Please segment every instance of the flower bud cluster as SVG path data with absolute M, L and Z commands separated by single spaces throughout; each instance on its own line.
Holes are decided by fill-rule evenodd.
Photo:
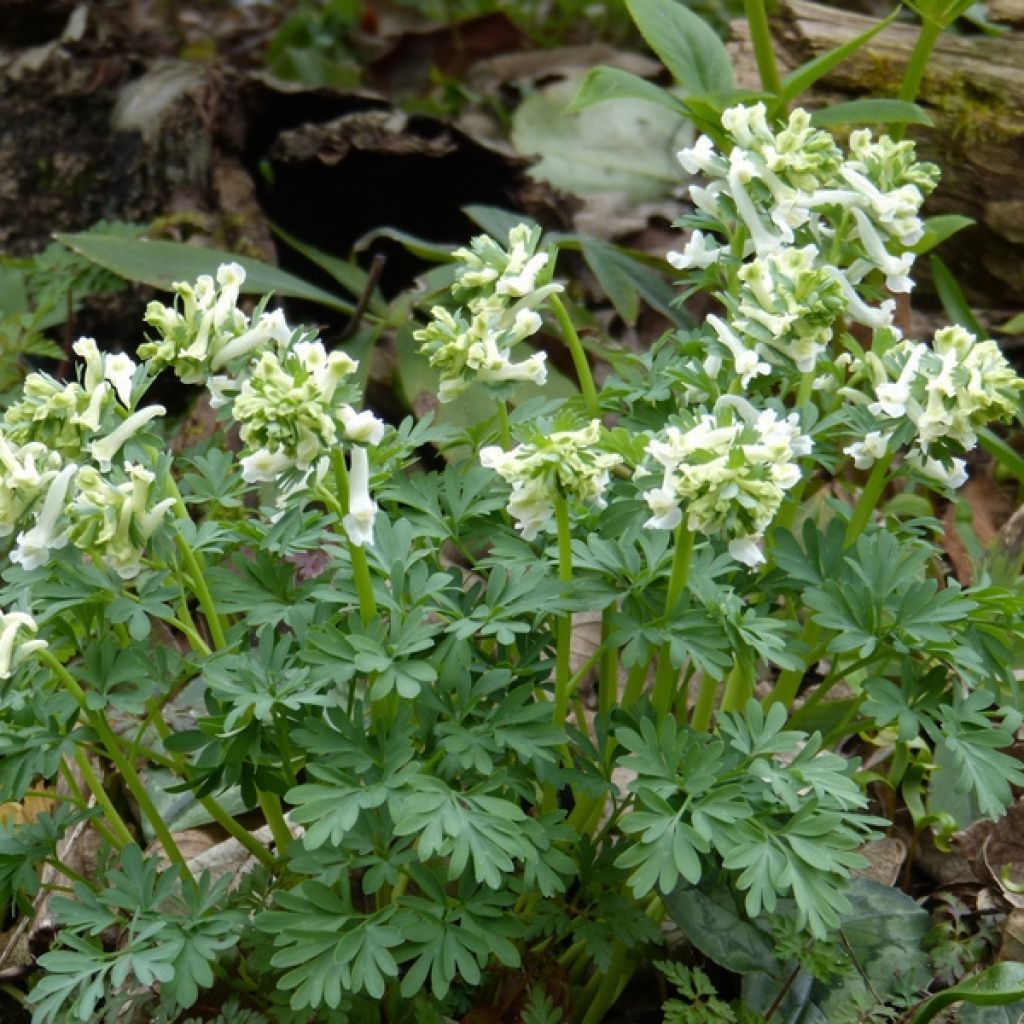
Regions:
M 525 540 L 533 540 L 553 515 L 556 494 L 579 502 L 588 503 L 599 509 L 606 507 L 604 496 L 612 471 L 622 463 L 621 456 L 600 450 L 601 426 L 599 420 L 592 420 L 587 426 L 576 430 L 555 431 L 549 434 L 536 433 L 531 439 L 507 452 L 496 446 L 486 447 L 480 450 L 481 463 L 499 474 L 512 488 L 508 508 Z
M 279 351 L 265 351 L 251 362 L 231 407 L 231 415 L 240 427 L 240 436 L 252 453 L 243 458 L 243 478 L 249 481 L 274 481 L 287 470 L 307 471 L 316 460 L 337 445 L 340 433 L 353 442 L 377 444 L 383 435 L 385 425 L 370 413 L 358 413 L 347 403 L 339 400 L 339 385 L 355 372 L 358 364 L 343 352 L 327 353 L 321 341 L 303 341 Z
M 63 384 L 40 372 L 26 378 L 20 399 L 11 405 L 0 423 L 0 538 L 17 534 L 9 559 L 29 570 L 46 564 L 52 552 L 71 544 L 97 558 L 126 579 L 139 573 L 144 547 L 174 501 L 155 499 L 152 494 L 153 474 L 121 459 L 126 445 L 150 422 L 165 413 L 157 404 L 133 411 L 131 397 L 139 369 L 128 355 L 101 353 L 92 338 L 81 338 L 72 348 L 80 358 L 79 380 Z
M 770 409 L 757 411 L 743 399 L 725 395 L 710 413 L 680 415 L 678 425 L 671 425 L 647 444 L 646 453 L 662 470 L 661 485 L 642 494 L 652 513 L 645 526 L 658 529 L 675 529 L 685 518 L 688 530 L 726 538 L 730 556 L 752 568 L 765 560 L 757 544 L 776 514 L 786 493 L 802 476 L 796 459 L 811 452 L 811 439 L 802 433 L 796 413 L 783 418 Z M 652 471 L 645 464 L 636 474 L 641 480 Z
M 1010 419 L 1018 412 L 1024 386 L 993 340 L 978 341 L 972 333 L 957 325 L 937 331 L 931 346 L 903 338 L 893 329 L 876 332 L 872 349 L 852 366 L 854 383 L 863 380 L 870 394 L 851 386 L 843 391 L 847 398 L 863 404 L 876 420 L 878 428 L 844 449 L 858 468 L 867 468 L 887 453 L 890 439 L 903 422 L 913 423 L 914 440 L 907 459 L 923 474 L 954 490 L 966 481 L 965 460 L 955 457 L 976 447 L 978 429 L 989 421 Z
M 329 352 L 312 334 L 291 328 L 280 311 L 260 314 L 253 322 L 235 306 L 246 275 L 236 263 L 219 267 L 215 279 L 201 276 L 195 285 L 175 284 L 181 308 L 170 309 L 153 302 L 147 311 L 146 320 L 160 331 L 163 339 L 139 348 L 153 372 L 170 366 L 183 381 L 206 381 L 214 408 L 227 408 L 245 446 L 241 463 L 245 482 L 282 483 L 277 500 L 281 510 L 324 478 L 328 457 L 343 439 L 353 443 L 349 511 L 343 522 L 351 540 L 358 545 L 371 542 L 375 505 L 369 497 L 366 446 L 380 444 L 386 425 L 369 411 L 357 411 L 349 402 L 351 381 L 359 365 L 344 352 Z
M 148 341 L 139 347 L 138 353 L 155 373 L 169 366 L 184 383 L 203 383 L 233 362 L 269 344 L 286 345 L 292 333 L 280 311 L 262 312 L 253 321 L 237 307 L 240 289 L 246 277 L 242 266 L 232 263 L 222 265 L 217 269 L 216 280 L 208 275 L 200 276 L 194 285 L 178 281 L 172 286 L 176 296 L 174 305 L 169 307 L 157 301 L 149 303 L 144 318 L 158 333 L 158 339 Z
M 891 298 L 873 305 L 881 291 L 908 292 L 914 285 L 909 275 L 915 255 L 909 250 L 924 234 L 919 212 L 924 199 L 937 183 L 938 171 L 934 165 L 917 161 L 912 143 L 873 137 L 869 130 L 854 130 L 845 156 L 828 133 L 813 127 L 808 111 L 795 109 L 782 129 L 770 127 L 763 103 L 726 109 L 721 120 L 733 147 L 724 155 L 706 135 L 678 155 L 688 173 L 705 175 L 711 182 L 689 188 L 703 227 L 711 226 L 713 234 L 695 229 L 683 251 L 668 253 L 667 260 L 679 270 L 705 270 L 720 282 L 718 296 L 729 312 L 729 341 L 714 327 L 739 376 L 751 380 L 750 366 L 764 358 L 774 365 L 793 365 L 801 372 L 812 372 L 836 324 L 846 319 L 875 329 L 890 325 L 895 304 Z
M 448 403 L 475 381 L 495 385 L 526 381 L 542 385 L 546 380 L 545 353 L 535 353 L 516 363 L 510 355 L 514 346 L 537 332 L 543 323 L 537 309 L 549 295 L 561 290 L 561 286 L 550 281 L 552 267 L 549 253 L 537 252 L 541 231 L 521 223 L 510 231 L 506 250 L 486 234 L 473 239 L 470 248 L 456 249 L 456 290 L 466 305 L 453 313 L 438 305 L 431 310 L 432 322 L 412 335 L 420 344 L 419 350 L 440 373 L 439 401 Z

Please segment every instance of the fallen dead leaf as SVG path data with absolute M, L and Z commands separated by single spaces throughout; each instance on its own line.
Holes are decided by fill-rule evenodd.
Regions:
M 896 884 L 906 858 L 907 850 L 906 844 L 899 837 L 886 837 L 863 844 L 859 850 L 869 861 L 868 867 L 851 872 L 854 875 L 891 886 Z

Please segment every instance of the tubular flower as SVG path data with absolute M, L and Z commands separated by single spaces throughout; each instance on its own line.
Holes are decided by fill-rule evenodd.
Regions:
M 725 537 L 731 556 L 752 568 L 764 560 L 757 544 L 776 514 L 787 491 L 801 478 L 797 457 L 810 453 L 810 439 L 801 433 L 796 414 L 781 419 L 773 410 L 757 411 L 742 399 L 729 396 L 719 401 L 712 413 L 685 416 L 679 425 L 672 425 L 648 443 L 646 455 L 663 469 L 661 485 L 643 493 L 652 514 L 645 526 L 656 529 L 674 529 L 686 518 L 687 528 L 694 532 Z
M 469 247 L 455 250 L 452 255 L 457 262 L 456 285 L 477 297 L 496 297 L 519 299 L 529 296 L 548 282 L 545 278 L 545 271 L 550 271 L 550 253 L 537 251 L 541 236 L 541 228 L 520 224 L 510 230 L 506 249 L 487 234 L 473 237 Z
M 764 345 L 792 361 L 800 372 L 811 372 L 831 338 L 834 324 L 845 314 L 846 304 L 839 282 L 820 264 L 817 247 L 808 245 L 801 248 L 789 247 L 777 249 L 740 267 L 737 275 L 741 284 L 736 297 L 726 296 L 734 328 L 756 345 Z
M 45 641 L 33 639 L 38 631 L 37 623 L 32 616 L 25 612 L 0 612 L 0 680 L 6 680 L 10 678 L 17 667 L 37 651 L 45 649 L 47 645 Z
M 155 372 L 170 366 L 181 381 L 188 383 L 203 383 L 212 372 L 272 342 L 279 346 L 287 345 L 293 333 L 280 312 L 263 312 L 254 323 L 237 306 L 238 295 L 245 278 L 245 271 L 238 264 L 224 264 L 217 269 L 216 281 L 208 275 L 201 276 L 194 286 L 183 282 L 174 283 L 175 303 L 170 307 L 155 301 L 147 307 L 144 320 L 158 332 L 158 339 L 148 341 L 139 347 L 138 354 Z
M 72 463 L 64 467 L 51 481 L 41 509 L 32 528 L 19 534 L 17 538 L 17 545 L 10 555 L 11 561 L 22 565 L 25 569 L 30 570 L 45 564 L 49 558 L 50 551 L 62 549 L 68 542 L 69 534 L 64 521 L 65 503 L 72 480 L 78 471 L 78 466 Z
M 78 470 L 75 481 L 76 495 L 67 506 L 68 534 L 74 545 L 84 551 L 97 554 L 103 562 L 123 579 L 132 579 L 141 569 L 145 546 L 176 502 L 170 497 L 151 505 L 151 496 L 154 474 L 141 466 L 126 462 L 124 467 L 125 481 L 114 484 L 93 467 L 87 466 Z
M 385 426 L 370 413 L 358 413 L 343 401 L 339 387 L 355 370 L 358 364 L 342 352 L 327 353 L 321 342 L 303 341 L 280 353 L 272 351 L 262 353 L 249 367 L 231 407 L 231 416 L 239 424 L 241 439 L 253 451 L 243 459 L 243 476 L 249 482 L 273 480 L 292 467 L 303 472 L 339 442 L 339 432 L 369 443 L 378 443 Z
M 611 471 L 623 462 L 619 455 L 600 451 L 601 426 L 597 419 L 581 429 L 553 432 L 546 435 L 539 433 L 529 442 L 520 444 L 507 453 L 495 445 L 480 450 L 481 465 L 496 471 L 512 487 L 508 508 L 525 540 L 533 540 L 553 514 L 556 492 L 574 500 L 592 504 L 598 509 L 605 508 L 604 492 L 609 482 Z
M 0 537 L 6 537 L 13 533 L 28 510 L 45 490 L 61 468 L 61 457 L 39 442 L 31 442 L 19 447 L 13 445 L 0 432 Z
M 366 449 L 355 445 L 351 451 L 349 481 L 348 512 L 343 518 L 342 524 L 350 541 L 359 548 L 373 543 L 373 527 L 378 507 L 371 497 L 369 490 L 369 464 Z
M 877 333 L 876 342 L 859 365 L 869 379 L 875 395 L 867 410 L 882 420 L 909 419 L 915 426 L 917 444 L 926 455 L 934 444 L 944 450 L 951 442 L 957 451 L 968 451 L 977 445 L 977 430 L 989 421 L 1010 419 L 1018 410 L 1024 383 L 1015 373 L 993 340 L 980 341 L 959 325 L 938 330 L 931 345 L 898 338 L 893 331 Z
M 507 251 L 486 234 L 473 239 L 470 248 L 455 250 L 457 290 L 466 296 L 466 306 L 453 313 L 438 305 L 431 310 L 432 322 L 413 334 L 426 358 L 440 373 L 439 401 L 450 402 L 475 381 L 496 386 L 517 382 L 546 382 L 546 354 L 537 352 L 516 363 L 511 354 L 513 347 L 539 331 L 543 322 L 536 310 L 550 295 L 561 290 L 561 285 L 550 282 L 551 255 L 537 252 L 541 229 L 518 225 L 510 231 Z
M 895 303 L 891 298 L 878 302 L 882 283 L 891 292 L 911 291 L 914 254 L 910 249 L 923 235 L 920 206 L 937 181 L 938 168 L 917 160 L 913 144 L 855 131 L 845 155 L 828 133 L 813 127 L 808 112 L 795 109 L 782 129 L 771 126 L 763 103 L 731 107 L 722 114 L 722 125 L 733 146 L 723 153 L 704 135 L 677 155 L 685 171 L 708 178 L 710 183 L 690 186 L 691 198 L 703 217 L 683 219 L 695 228 L 683 252 L 670 252 L 666 258 L 675 269 L 708 272 L 722 284 L 715 296 L 728 308 L 730 329 L 744 340 L 744 348 L 778 353 L 803 373 L 811 372 L 836 327 L 847 319 L 874 329 L 891 326 Z M 744 388 L 753 375 L 740 369 L 733 353 Z M 730 349 L 734 348 L 716 327 L 719 337 Z

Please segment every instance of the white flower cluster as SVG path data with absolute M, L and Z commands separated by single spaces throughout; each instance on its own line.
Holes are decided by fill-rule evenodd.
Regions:
M 0 424 L 0 538 L 18 533 L 9 559 L 29 570 L 46 564 L 52 552 L 71 544 L 99 559 L 126 579 L 139 573 L 144 548 L 174 500 L 154 500 L 152 473 L 121 459 L 125 445 L 151 421 L 165 413 L 158 404 L 133 411 L 131 401 L 137 373 L 136 363 L 124 354 L 102 354 L 92 338 L 82 338 L 72 347 L 81 360 L 79 381 L 63 384 L 40 372 L 27 377 L 20 399 L 9 407 Z
M 453 313 L 438 305 L 431 310 L 432 322 L 412 335 L 420 344 L 420 351 L 440 373 L 439 401 L 450 402 L 475 381 L 496 385 L 525 381 L 542 384 L 546 381 L 545 353 L 536 353 L 517 363 L 510 356 L 514 346 L 537 332 L 543 323 L 537 309 L 549 295 L 561 290 L 561 286 L 551 282 L 550 254 L 537 251 L 541 230 L 521 224 L 510 230 L 507 250 L 486 234 L 473 239 L 469 249 L 458 249 L 452 254 L 459 263 L 456 272 L 456 288 L 466 297 L 465 307 Z
M 174 309 L 154 301 L 145 311 L 146 322 L 159 330 L 161 338 L 138 347 L 152 372 L 170 367 L 183 382 L 205 382 L 210 391 L 213 409 L 227 408 L 246 447 L 242 460 L 242 478 L 250 483 L 285 481 L 277 497 L 280 510 L 326 475 L 329 456 L 343 438 L 352 442 L 349 511 L 344 524 L 350 540 L 357 545 L 372 543 L 375 506 L 369 495 L 369 464 L 366 451 L 357 445 L 380 444 L 386 425 L 370 412 L 357 412 L 346 399 L 344 384 L 359 366 L 345 352 L 328 352 L 323 343 L 288 326 L 282 311 L 263 312 L 251 320 L 237 305 L 246 271 L 236 263 L 226 263 L 217 268 L 216 281 L 206 274 L 193 285 L 175 284 L 177 299 Z
M 278 494 L 278 508 L 282 508 L 326 475 L 328 457 L 342 439 L 352 442 L 349 511 L 343 522 L 350 539 L 358 545 L 370 543 L 376 506 L 369 497 L 367 452 L 360 446 L 380 444 L 386 425 L 369 411 L 357 411 L 346 399 L 344 384 L 359 367 L 345 352 L 327 352 L 322 342 L 290 327 L 280 311 L 261 313 L 254 322 L 235 306 L 246 274 L 236 263 L 219 266 L 215 278 L 201 276 L 195 285 L 175 284 L 181 309 L 150 303 L 145 319 L 160 331 L 161 339 L 139 347 L 153 372 L 170 366 L 184 382 L 206 382 L 214 408 L 228 408 L 246 448 L 241 461 L 244 481 L 275 483 L 289 475 Z
M 801 432 L 796 413 L 783 418 L 770 409 L 758 412 L 742 398 L 727 395 L 718 401 L 712 414 L 682 415 L 680 425 L 671 425 L 647 444 L 647 455 L 662 468 L 662 483 L 643 494 L 652 514 L 645 525 L 650 528 L 675 529 L 686 515 L 687 529 L 706 535 L 721 535 L 727 539 L 730 556 L 752 568 L 765 560 L 757 544 L 776 514 L 786 493 L 802 476 L 796 458 L 811 453 L 811 439 Z M 641 479 L 651 471 L 644 465 L 637 474 Z
M 893 293 L 911 291 L 912 246 L 922 237 L 921 203 L 937 182 L 938 168 L 916 160 L 913 143 L 873 137 L 867 129 L 852 132 L 846 157 L 828 133 L 814 128 L 807 110 L 794 110 L 785 126 L 776 132 L 768 123 L 763 103 L 726 109 L 721 122 L 733 145 L 727 155 L 718 152 L 709 136 L 702 136 L 678 157 L 689 174 L 702 173 L 711 182 L 690 187 L 690 195 L 701 214 L 714 223 L 714 235 L 695 229 L 683 251 L 668 253 L 669 264 L 681 270 L 713 268 L 720 276 L 721 290 L 717 294 L 729 312 L 727 331 L 714 327 L 744 385 L 755 376 L 762 358 L 810 372 L 823 352 L 835 324 L 847 319 L 874 329 L 891 325 L 894 300 L 871 304 L 884 287 Z M 718 370 L 714 361 L 705 368 L 713 374 Z
M 992 340 L 980 341 L 963 327 L 949 326 L 936 332 L 931 346 L 903 338 L 893 329 L 876 332 L 873 347 L 852 368 L 854 381 L 864 377 L 871 392 L 868 396 L 854 386 L 843 390 L 847 398 L 864 403 L 877 422 L 877 428 L 843 450 L 854 459 L 857 468 L 865 469 L 887 454 L 892 435 L 905 420 L 913 424 L 915 437 L 907 459 L 923 474 L 954 490 L 966 481 L 965 461 L 953 452 L 967 452 L 977 445 L 977 429 L 992 420 L 1009 419 L 1019 412 L 1024 385 Z
M 601 425 L 597 419 L 580 429 L 556 431 L 546 435 L 538 433 L 530 442 L 520 444 L 507 453 L 497 446 L 485 447 L 480 452 L 481 463 L 499 474 L 513 488 L 507 508 L 525 540 L 533 540 L 553 515 L 556 492 L 576 501 L 589 503 L 600 509 L 607 507 L 603 496 L 612 472 L 623 461 L 618 454 L 600 451 Z
M 33 639 L 37 633 L 38 627 L 33 617 L 25 612 L 0 612 L 0 680 L 9 679 L 16 668 L 34 653 L 47 647 L 46 641 Z
M 207 275 L 200 276 L 194 285 L 179 281 L 172 286 L 177 298 L 171 308 L 155 300 L 148 305 L 144 319 L 159 332 L 159 339 L 148 341 L 139 347 L 138 354 L 155 372 L 171 366 L 179 379 L 186 383 L 205 383 L 229 364 L 271 343 L 282 346 L 287 344 L 293 334 L 280 311 L 262 312 L 253 323 L 237 306 L 240 289 L 245 279 L 245 271 L 240 265 L 232 263 L 220 265 L 215 279 Z

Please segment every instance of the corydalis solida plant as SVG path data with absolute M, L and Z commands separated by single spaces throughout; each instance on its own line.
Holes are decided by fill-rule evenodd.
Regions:
M 417 336 L 446 400 L 481 387 L 497 401 L 494 420 L 461 437 L 424 423 L 390 428 L 359 406 L 355 361 L 265 308 L 241 311 L 239 267 L 178 287 L 175 305 L 152 304 L 138 366 L 81 341 L 79 380 L 67 385 L 34 374 L 0 427 L 4 455 L 3 518 L 19 564 L 8 572 L 1 636 L 3 799 L 19 800 L 36 780 L 65 776 L 68 811 L 7 832 L 5 898 L 28 904 L 39 887 L 38 862 L 63 871 L 71 893 L 54 899 L 63 948 L 44 955 L 31 999 L 36 1024 L 89 1019 L 132 1002 L 175 1021 L 214 983 L 268 996 L 259 1008 L 275 1023 L 378 1014 L 383 999 L 393 1020 L 501 1003 L 511 970 L 543 958 L 536 984 L 557 986 L 577 1020 L 599 1020 L 658 933 L 664 894 L 724 877 L 751 918 L 777 910 L 798 935 L 824 938 L 840 924 L 859 845 L 879 829 L 851 761 L 833 752 L 789 710 L 804 674 L 829 661 L 809 704 L 841 680 L 852 689 L 858 731 L 887 733 L 891 786 L 940 750 L 948 777 L 986 814 L 999 814 L 1021 772 L 1003 752 L 1017 720 L 1004 698 L 1015 626 L 991 587 L 937 586 L 929 525 L 872 516 L 891 479 L 946 494 L 980 425 L 1011 412 L 1021 387 L 994 346 L 951 329 L 927 345 L 898 337 L 888 290 L 908 288 L 921 202 L 937 176 L 906 144 L 856 132 L 847 153 L 798 110 L 779 128 L 756 105 L 725 111 L 726 149 L 703 137 L 680 157 L 685 169 L 704 174 L 686 244 L 669 262 L 723 306 L 697 331 L 668 334 L 648 356 L 620 360 L 619 377 L 598 394 L 568 319 L 539 230 L 524 227 L 455 252 L 455 311 L 438 306 Z M 241 889 L 192 875 L 138 765 L 158 762 L 255 860 Z M 185 459 L 162 452 L 159 407 L 139 404 L 161 369 L 201 384 L 245 445 L 237 457 L 214 445 Z M 544 353 L 526 351 L 548 318 L 564 333 L 580 378 L 580 397 L 516 408 L 516 381 L 543 381 Z M 573 612 L 601 612 L 595 727 L 590 731 L 572 648 Z M 95 879 L 80 879 L 60 857 L 59 837 L 88 815 L 113 855 Z M 264 815 L 274 845 L 261 845 L 226 811 L 231 800 Z M 94 754 L 112 765 L 139 812 L 134 822 L 96 774 Z M 419 446 L 436 443 L 453 456 L 442 472 L 407 471 Z M 139 850 L 139 824 L 154 833 L 171 866 Z M 851 321 L 876 332 L 867 351 L 846 330 Z M 822 500 L 826 483 L 857 496 L 854 504 Z M 293 562 L 317 552 L 320 574 L 297 574 Z M 181 643 L 155 642 L 157 620 Z

